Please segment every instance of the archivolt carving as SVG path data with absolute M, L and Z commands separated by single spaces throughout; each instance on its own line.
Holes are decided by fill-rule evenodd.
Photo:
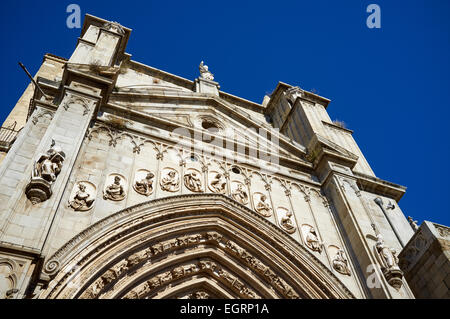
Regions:
M 171 253 L 176 250 L 188 248 L 187 252 L 197 252 L 223 250 L 225 255 L 216 252 L 215 256 L 235 256 L 235 260 L 248 267 L 259 278 L 271 286 L 284 298 L 310 297 L 315 298 L 344 298 L 353 297 L 332 272 L 298 243 L 262 217 L 222 195 L 214 194 L 191 194 L 156 200 L 137 205 L 112 215 L 85 230 L 52 256 L 44 267 L 44 271 L 54 278 L 48 289 L 43 291 L 39 298 L 72 298 L 76 295 L 90 297 L 99 296 L 127 282 L 130 272 L 140 271 L 146 267 L 156 267 L 168 257 L 182 259 L 183 255 Z M 72 275 L 58 270 L 60 266 L 66 268 L 71 262 L 80 268 L 81 288 L 67 288 Z M 122 253 L 122 257 L 109 265 L 102 264 L 112 260 L 105 253 L 115 256 Z M 185 272 L 175 267 L 170 276 L 176 276 Z M 226 272 L 220 272 L 216 269 L 214 276 L 228 276 Z M 159 283 L 169 278 L 169 274 L 158 277 Z M 247 291 L 237 282 L 241 296 Z M 190 229 L 197 230 L 197 233 L 183 235 Z M 152 276 L 163 275 L 168 270 L 164 270 Z M 178 234 L 173 238 L 167 238 L 171 233 Z M 252 290 L 255 294 L 260 295 L 259 290 Z M 212 227 L 221 231 L 206 230 Z M 232 225 L 242 225 L 238 230 Z M 143 286 L 144 291 L 152 287 L 148 286 Z M 168 239 L 155 241 L 159 237 Z M 135 250 L 130 254 L 125 254 L 129 250 Z M 258 238 L 251 244 L 253 237 Z M 206 231 L 198 232 L 203 227 Z M 147 277 L 147 282 L 154 277 Z M 246 285 L 246 280 L 241 282 Z

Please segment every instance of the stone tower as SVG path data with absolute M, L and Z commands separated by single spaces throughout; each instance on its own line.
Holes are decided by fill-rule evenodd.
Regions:
M 300 88 L 279 82 L 271 95 L 260 104 L 223 92 L 208 66 L 201 61 L 198 78 L 192 81 L 134 61 L 125 51 L 132 29 L 87 14 L 76 48 L 69 60 L 47 54 L 35 79 L 46 95 L 29 85 L 3 126 L 13 132 L 2 151 L 5 155 L 0 166 L 0 274 L 0 298 L 352 298 L 415 298 L 398 265 L 397 255 L 414 234 L 398 204 L 406 188 L 376 177 L 352 136 L 353 132 L 331 121 L 327 111 L 329 100 Z

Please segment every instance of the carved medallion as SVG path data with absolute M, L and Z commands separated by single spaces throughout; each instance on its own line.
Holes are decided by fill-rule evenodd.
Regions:
M 215 171 L 211 171 L 208 175 L 209 184 L 208 186 L 211 191 L 215 193 L 224 194 L 226 193 L 227 186 L 227 182 L 225 177 L 224 174 Z
M 295 232 L 296 228 L 295 223 L 293 219 L 293 215 L 291 211 L 286 208 L 281 207 L 277 207 L 277 214 L 280 218 L 280 224 L 283 229 L 290 234 Z
M 255 209 L 256 212 L 265 217 L 270 217 L 272 214 L 272 210 L 271 206 L 270 201 L 267 195 L 264 194 L 259 192 L 257 192 L 253 194 L 253 201 Z
M 201 192 L 203 191 L 202 182 L 202 174 L 197 170 L 192 168 L 188 168 L 190 169 L 187 169 L 184 175 L 184 184 L 190 191 L 195 192 Z
M 248 193 L 244 184 L 238 181 L 233 181 L 231 184 L 231 194 L 233 199 L 240 203 L 244 205 L 248 204 L 249 200 L 249 198 Z
M 138 193 L 142 195 L 148 196 L 152 194 L 154 189 L 153 183 L 154 183 L 155 174 L 152 172 L 148 170 L 144 169 L 140 169 L 136 171 L 133 186 L 134 190 Z
M 166 168 L 162 170 L 162 171 L 160 183 L 161 189 L 167 191 L 171 192 L 175 192 L 179 190 L 180 187 L 179 174 L 175 169 L 170 168 Z
M 126 195 L 126 178 L 119 174 L 110 174 L 107 179 L 105 185 L 105 187 L 103 193 L 103 198 L 106 200 L 120 201 L 124 199 Z
M 95 200 L 96 194 L 96 189 L 95 185 L 87 181 L 82 181 L 75 183 L 75 184 L 69 199 L 69 205 L 73 210 L 78 211 L 86 211 L 91 209 Z
M 332 245 L 330 245 L 328 249 L 329 253 L 329 255 L 332 259 L 331 263 L 334 270 L 335 270 L 341 274 L 346 275 L 351 275 L 347 258 L 346 259 L 345 253 L 342 249 L 336 246 Z
M 312 250 L 321 253 L 323 246 L 322 242 L 319 239 L 315 230 L 313 226 L 305 224 L 302 227 L 302 233 L 306 246 Z

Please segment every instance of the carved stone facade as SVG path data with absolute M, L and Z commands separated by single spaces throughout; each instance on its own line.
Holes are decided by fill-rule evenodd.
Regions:
M 280 82 L 263 104 L 248 101 L 222 91 L 207 66 L 201 63 L 199 77 L 191 81 L 131 60 L 125 49 L 132 30 L 117 23 L 86 15 L 81 38 L 70 60 L 52 57 L 57 73 L 38 73 L 44 80 L 40 85 L 52 101 L 40 97 L 38 90 L 32 100 L 29 118 L 0 166 L 0 202 L 7 203 L 0 208 L 0 297 L 5 298 L 185 298 L 415 298 L 397 265 L 397 253 L 415 232 L 397 204 L 406 188 L 377 178 L 354 141 L 350 131 L 334 126 L 326 111 L 329 99 Z M 369 265 L 381 283 L 375 288 L 367 285 Z M 23 108 L 26 103 L 21 100 L 16 107 Z

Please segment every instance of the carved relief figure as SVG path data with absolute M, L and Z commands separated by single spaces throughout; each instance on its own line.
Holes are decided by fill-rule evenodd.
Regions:
M 261 193 L 256 193 L 252 196 L 254 196 L 255 210 L 260 214 L 265 217 L 269 217 L 272 213 L 272 209 L 270 205 L 269 201 L 266 195 Z
M 172 169 L 167 169 L 163 171 L 163 173 L 162 178 L 160 184 L 162 189 L 166 191 L 173 192 L 175 192 L 179 190 L 179 180 L 178 173 L 176 170 Z
M 209 70 L 207 65 L 204 65 L 204 63 L 202 60 L 199 66 L 199 68 L 200 74 L 203 79 L 212 80 L 210 81 L 214 80 L 214 76 L 213 75 Z
M 105 199 L 109 199 L 115 201 L 119 201 L 124 199 L 125 197 L 125 193 L 124 188 L 122 184 L 122 180 L 119 176 L 115 175 L 114 178 L 114 182 L 105 188 L 103 198 Z
M 139 179 L 138 175 L 133 186 L 133 187 L 137 193 L 147 196 L 151 195 L 154 189 L 153 186 L 153 179 L 155 176 L 152 172 L 143 170 L 140 172 L 147 172 L 145 176 L 145 177 Z
M 78 186 L 78 190 L 73 197 L 71 201 L 69 201 L 69 206 L 75 210 L 76 211 L 86 211 L 92 208 L 93 205 L 92 205 L 95 200 L 95 198 L 90 198 L 91 196 L 87 190 L 86 184 L 79 181 Z
M 233 198 L 234 199 L 240 203 L 244 205 L 246 205 L 248 202 L 248 196 L 247 192 L 244 188 L 244 186 L 242 183 L 238 182 L 234 182 L 233 187 L 234 185 L 234 189 L 231 194 Z
M 316 233 L 314 227 L 310 226 L 306 227 L 309 228 L 306 232 L 305 240 L 306 244 L 310 249 L 314 251 L 318 251 L 320 254 L 322 250 L 322 244 L 318 238 Z
M 332 265 L 335 270 L 342 274 L 347 275 L 351 275 L 350 270 L 348 266 L 348 261 L 345 256 L 344 252 L 342 249 L 338 249 L 338 250 L 332 261 Z
M 294 232 L 296 228 L 291 218 L 292 216 L 292 212 L 284 208 L 278 208 L 278 210 L 281 214 L 282 213 L 284 212 L 284 216 L 281 218 L 280 223 L 283 229 L 289 233 L 293 233 Z
M 200 192 L 202 191 L 202 187 L 201 174 L 195 170 L 194 169 L 190 169 L 185 173 L 184 178 L 184 183 L 187 188 L 193 192 Z
M 417 223 L 417 221 L 413 220 L 414 219 L 410 216 L 408 216 L 408 221 L 413 230 L 416 231 L 420 228 L 419 227 Z
M 209 185 L 210 190 L 216 193 L 224 194 L 226 191 L 226 180 L 224 176 L 220 173 L 214 172 L 212 175 L 213 177 L 210 182 Z

